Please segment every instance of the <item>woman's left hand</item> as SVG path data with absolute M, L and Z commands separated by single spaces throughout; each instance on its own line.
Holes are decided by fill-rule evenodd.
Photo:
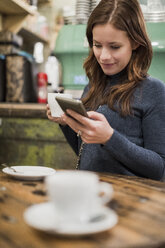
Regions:
M 72 118 L 65 114 L 62 117 L 63 119 L 73 130 L 81 135 L 81 139 L 86 143 L 92 143 L 105 144 L 111 137 L 114 131 L 113 129 L 108 122 L 104 115 L 93 111 L 90 111 L 86 114 L 88 114 L 89 118 L 83 116 L 71 110 L 67 110 L 67 113 L 74 118 Z

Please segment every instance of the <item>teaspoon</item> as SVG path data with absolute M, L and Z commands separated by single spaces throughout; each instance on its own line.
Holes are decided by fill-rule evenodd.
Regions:
M 13 172 L 17 172 L 14 168 L 7 165 L 8 164 L 3 163 L 3 164 L 0 165 L 3 166 L 5 168 L 7 168 L 13 171 Z

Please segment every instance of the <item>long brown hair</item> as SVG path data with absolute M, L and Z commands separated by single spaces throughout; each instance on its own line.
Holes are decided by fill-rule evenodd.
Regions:
M 94 110 L 101 104 L 107 104 L 111 109 L 115 110 L 114 105 L 117 104 L 119 108 L 120 113 L 125 116 L 131 114 L 131 103 L 132 97 L 134 90 L 147 75 L 147 72 L 150 66 L 152 58 L 152 47 L 146 31 L 145 23 L 141 9 L 139 4 L 137 0 L 101 0 L 101 1 L 91 14 L 88 21 L 86 33 L 90 48 L 89 56 L 87 58 L 84 64 L 84 68 L 89 79 L 90 88 L 88 93 L 82 100 L 87 109 Z M 103 25 L 108 23 L 112 24 L 115 28 L 126 32 L 130 41 L 138 44 L 138 48 L 132 52 L 132 56 L 126 69 L 127 75 L 124 82 L 118 84 L 111 87 L 109 93 L 104 97 L 104 92 L 108 78 L 104 73 L 101 68 L 94 55 L 93 50 L 93 34 L 92 34 L 94 26 L 99 24 Z

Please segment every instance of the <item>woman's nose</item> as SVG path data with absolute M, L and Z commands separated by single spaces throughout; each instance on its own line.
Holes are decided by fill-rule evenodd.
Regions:
M 109 51 L 105 48 L 103 48 L 100 55 L 100 60 L 102 60 L 102 61 L 110 59 L 111 57 L 110 51 Z

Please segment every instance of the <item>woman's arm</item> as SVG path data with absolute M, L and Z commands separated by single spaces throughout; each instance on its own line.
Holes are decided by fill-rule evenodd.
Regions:
M 152 151 L 150 146 L 144 145 L 144 147 L 141 147 L 133 143 L 126 138 L 118 132 L 114 130 L 114 133 L 110 140 L 101 148 L 105 149 L 109 153 L 116 159 L 122 163 L 128 168 L 136 174 L 140 175 L 144 177 L 151 178 L 157 180 L 161 180 L 164 174 L 165 166 L 165 145 L 164 141 L 162 144 L 157 145 L 156 143 L 152 145 Z
M 76 154 L 77 156 L 78 154 L 79 147 L 78 143 L 78 140 L 77 133 L 74 132 L 68 125 L 64 126 L 59 125 L 61 126 L 60 127 L 67 141 L 72 148 Z
M 164 174 L 165 162 L 165 90 L 161 90 L 158 92 L 156 92 L 156 96 L 152 102 L 152 104 L 147 100 L 148 105 L 145 110 L 144 113 L 141 126 L 143 135 L 143 147 L 139 146 L 132 142 L 123 135 L 117 131 L 112 129 L 110 125 L 106 119 L 102 114 L 95 112 L 88 112 L 88 115 L 90 118 L 83 117 L 72 111 L 68 111 L 70 115 L 79 121 L 78 123 L 64 114 L 63 119 L 76 133 L 79 129 L 82 133 L 81 139 L 86 143 L 93 143 L 102 144 L 102 149 L 105 149 L 109 153 L 117 160 L 136 174 L 146 177 L 158 180 L 162 179 Z

